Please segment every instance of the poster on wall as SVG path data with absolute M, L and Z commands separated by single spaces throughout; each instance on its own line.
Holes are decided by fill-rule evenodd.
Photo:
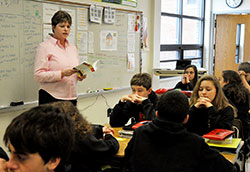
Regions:
M 92 22 L 101 24 L 102 22 L 103 7 L 94 5 L 91 5 L 89 10 L 90 16 L 90 21 Z
M 113 3 L 123 5 L 134 7 L 137 7 L 137 0 L 96 0 L 94 1 L 100 2 Z
M 117 49 L 117 31 L 104 31 L 104 30 L 100 32 L 100 50 L 103 51 L 116 51 Z

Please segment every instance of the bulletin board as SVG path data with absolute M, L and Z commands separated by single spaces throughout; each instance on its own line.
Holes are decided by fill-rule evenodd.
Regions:
M 115 9 L 115 22 L 112 24 L 105 24 L 102 20 L 101 24 L 89 22 L 89 4 L 85 4 L 54 0 L 45 1 L 25 0 L 0 0 L 0 83 L 1 96 L 0 103 L 0 107 L 8 107 L 11 102 L 22 101 L 26 103 L 37 101 L 38 97 L 39 84 L 34 79 L 34 65 L 36 49 L 39 44 L 49 36 L 47 32 L 51 32 L 51 25 L 45 21 L 46 16 L 57 11 L 53 11 L 56 6 L 59 8 L 70 12 L 74 23 L 69 40 L 75 44 L 79 51 L 80 60 L 92 63 L 98 60 L 97 68 L 96 72 L 88 74 L 87 78 L 82 82 L 78 82 L 78 94 L 86 93 L 89 90 L 99 90 L 105 88 L 120 88 L 129 87 L 129 81 L 134 74 L 141 71 L 141 29 L 137 31 L 133 30 L 135 20 L 132 20 L 143 13 L 136 11 L 131 11 L 119 9 Z M 108 35 L 110 33 L 116 36 L 117 42 L 110 50 L 105 43 L 101 34 Z M 80 24 L 82 22 L 85 24 Z

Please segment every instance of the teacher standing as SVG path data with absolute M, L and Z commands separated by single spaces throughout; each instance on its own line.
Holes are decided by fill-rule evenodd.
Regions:
M 78 52 L 75 46 L 68 41 L 67 38 L 69 35 L 72 22 L 71 16 L 67 12 L 59 10 L 55 13 L 51 20 L 52 24 L 52 28 L 53 34 L 51 34 L 50 38 L 39 45 L 37 49 L 34 73 L 34 77 L 36 81 L 40 83 L 39 96 L 39 105 L 42 104 L 58 101 L 65 101 L 70 100 L 75 106 L 77 103 L 77 80 L 81 81 L 86 78 L 87 75 L 79 76 L 75 73 L 78 72 L 72 68 L 80 64 L 79 59 Z

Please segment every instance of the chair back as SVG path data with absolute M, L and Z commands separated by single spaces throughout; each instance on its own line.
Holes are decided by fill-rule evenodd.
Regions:
M 233 137 L 236 138 L 242 138 L 240 139 L 244 140 L 244 136 L 243 131 L 242 123 L 240 119 L 234 119 L 232 124 L 232 128 L 234 132 Z

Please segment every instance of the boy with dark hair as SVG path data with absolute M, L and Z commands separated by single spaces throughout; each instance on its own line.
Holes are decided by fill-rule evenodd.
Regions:
M 238 71 L 243 71 L 247 73 L 250 73 L 250 63 L 248 62 L 244 62 L 240 63 L 240 64 L 238 68 Z
M 155 171 L 160 172 L 171 171 L 175 172 L 184 171 L 207 172 L 220 172 L 224 171 L 229 172 L 233 171 L 233 165 L 217 152 L 213 150 L 211 150 L 202 137 L 192 133 L 190 133 L 184 128 L 182 124 L 187 122 L 189 116 L 188 115 L 189 107 L 188 98 L 182 93 L 176 90 L 172 90 L 165 93 L 161 96 L 157 106 L 156 117 L 152 122 L 136 129 L 133 136 L 128 145 L 125 151 L 125 165 L 126 171 L 133 172 L 153 172 Z
M 132 94 L 122 96 L 118 104 L 116 104 L 110 116 L 110 125 L 113 127 L 121 127 L 125 125 L 128 121 L 130 118 L 134 118 L 135 122 L 138 122 L 144 120 L 152 120 L 155 116 L 155 108 L 157 101 L 157 95 L 152 90 L 151 86 L 152 80 L 151 76 L 147 73 L 138 73 L 140 74 L 135 74 L 132 78 L 130 82 L 130 85 L 132 90 Z
M 249 85 L 250 79 L 250 63 L 248 62 L 243 62 L 239 65 L 238 70 L 241 77 L 241 79 L 243 83 L 243 84 L 249 91 L 250 93 L 250 83 Z
M 57 171 L 64 172 L 66 169 L 65 162 L 69 156 L 75 139 L 75 132 L 74 125 L 72 121 L 68 115 L 61 113 L 58 109 L 51 106 L 39 106 L 25 112 L 13 119 L 11 123 L 7 128 L 4 135 L 4 141 L 5 145 L 9 148 L 10 152 L 10 158 L 8 162 L 1 159 L 0 164 L 0 171 L 3 172 L 13 171 L 28 172 L 45 172 L 50 171 L 52 172 Z

